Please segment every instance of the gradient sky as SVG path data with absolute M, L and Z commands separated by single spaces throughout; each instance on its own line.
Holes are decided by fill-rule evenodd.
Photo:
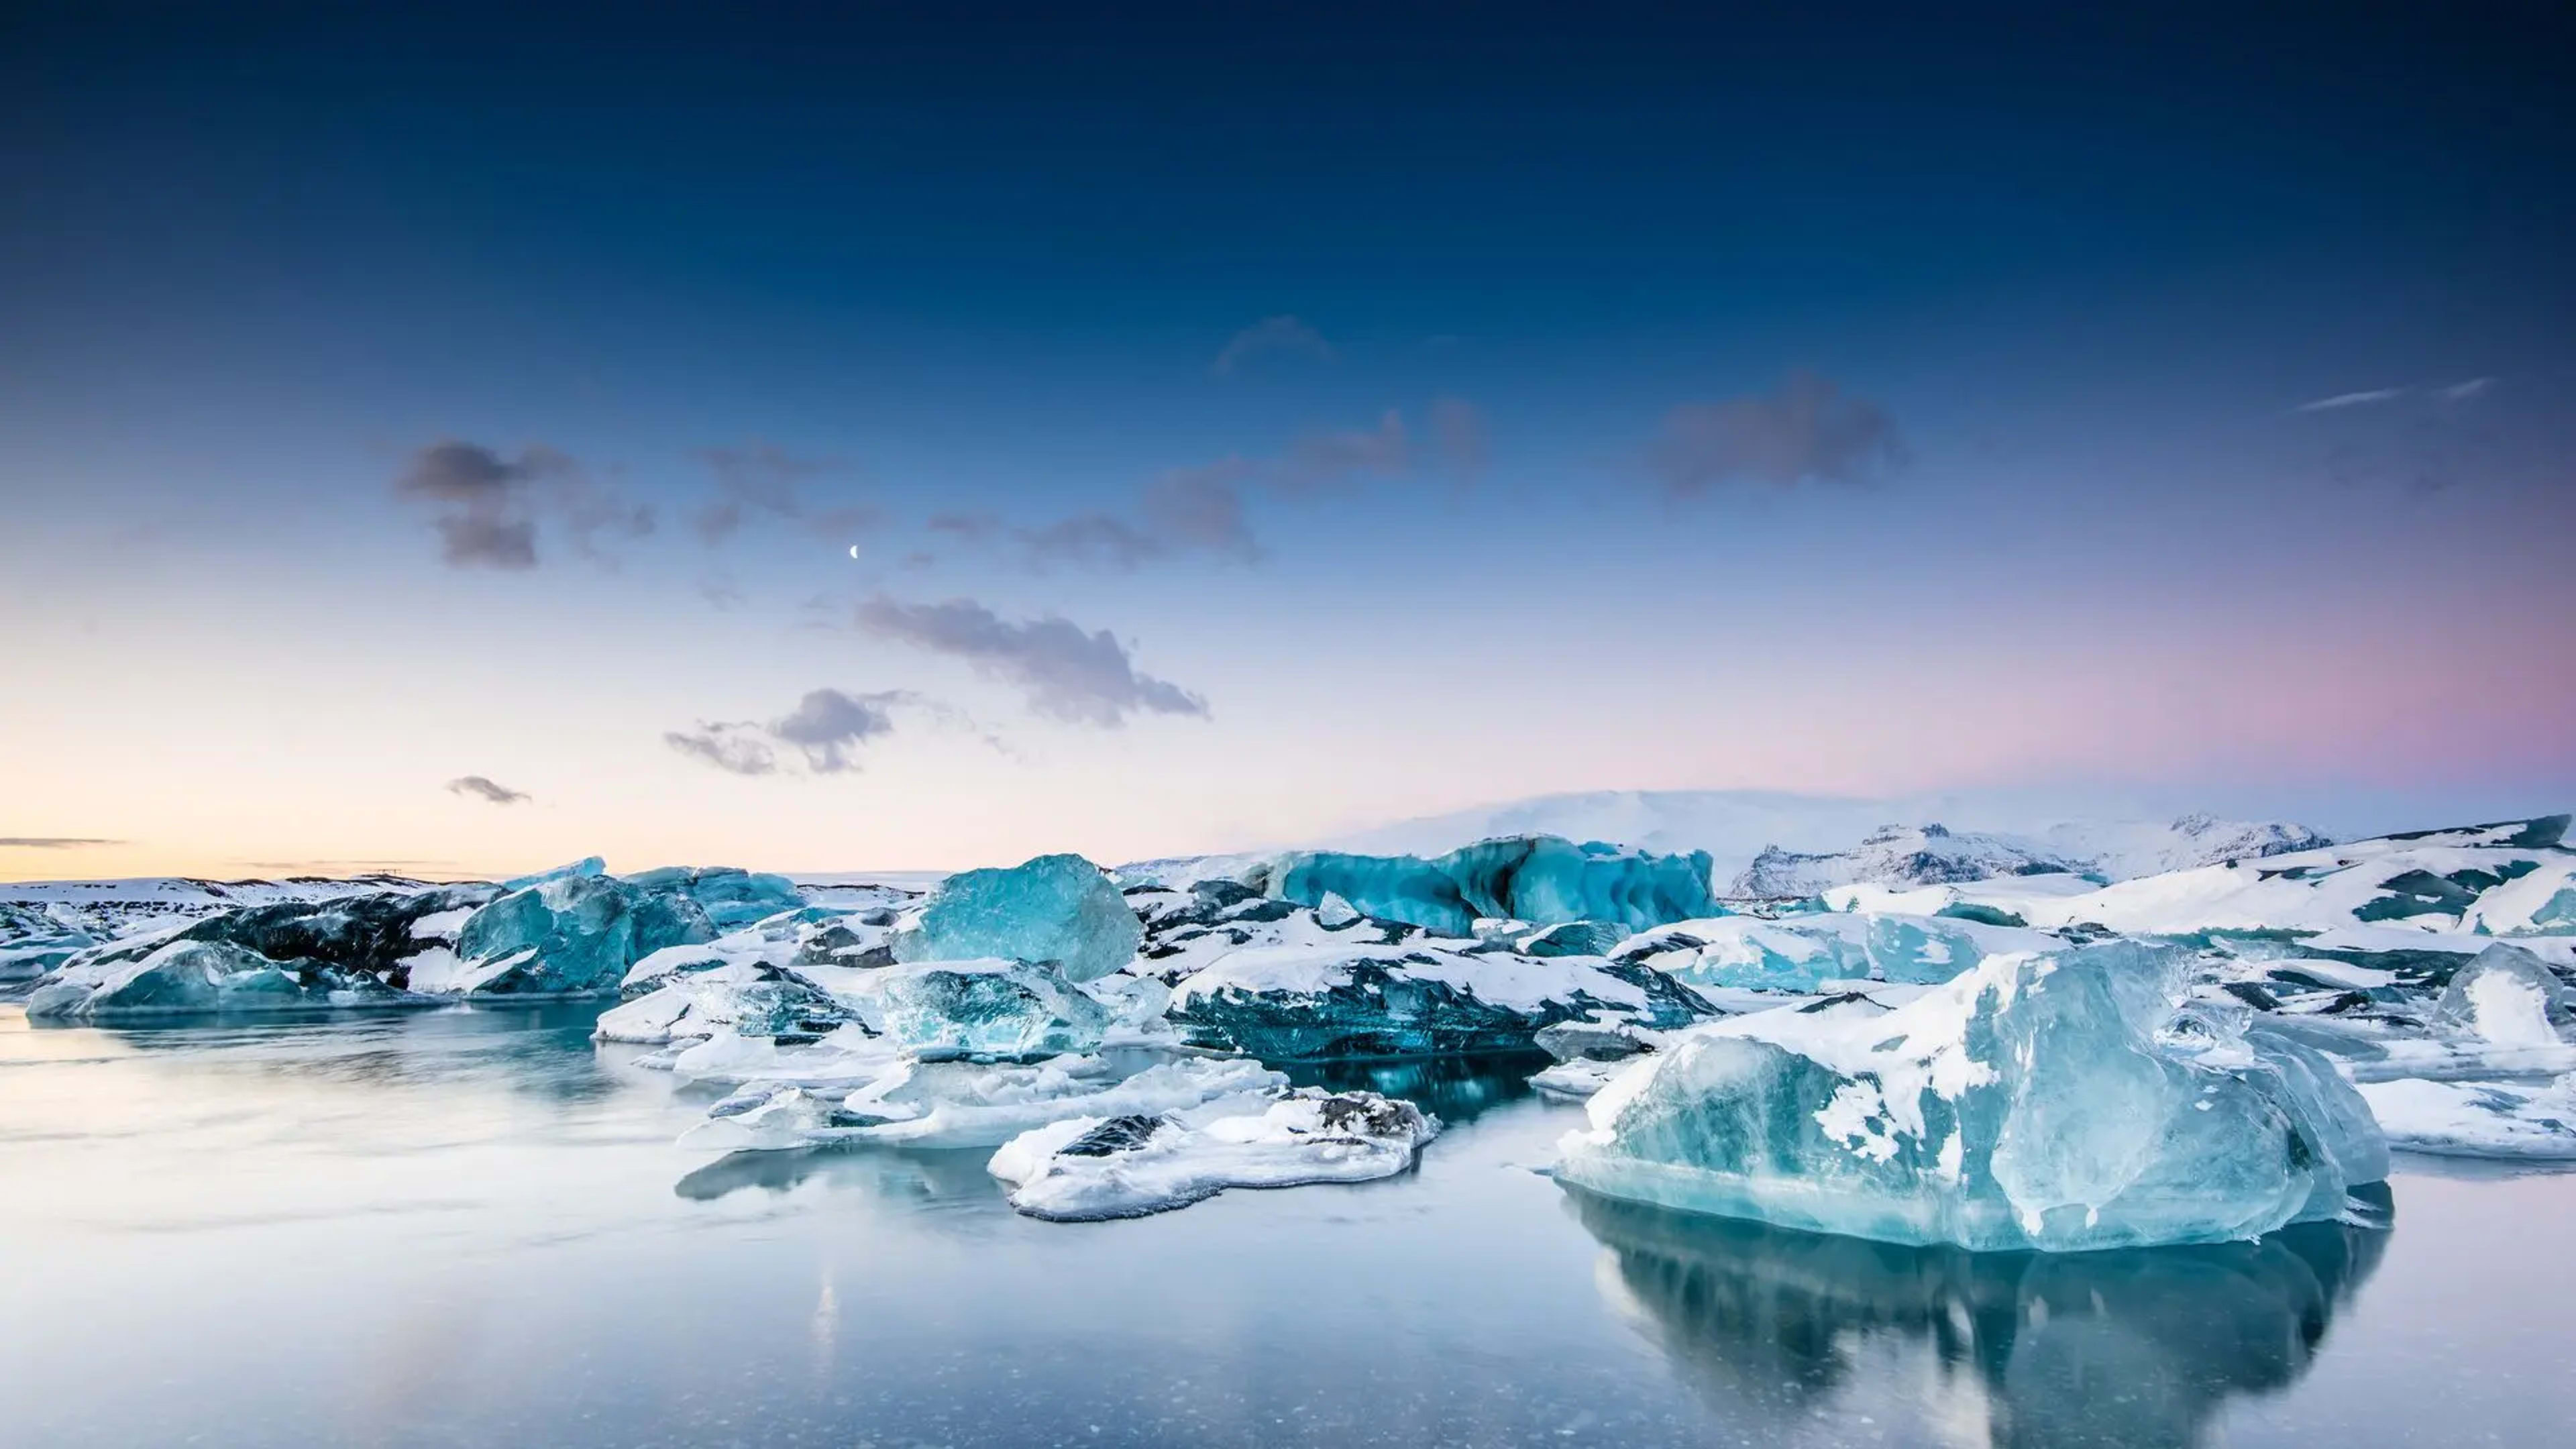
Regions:
M 2576 25 L 2561 6 L 2103 19 L 1833 9 L 1767 23 L 1460 7 L 1175 14 L 1111 22 L 953 6 L 815 19 L 776 9 L 554 23 L 528 7 L 423 20 L 231 7 L 222 15 L 13 6 L 0 37 L 0 878 L 350 867 L 506 872 L 580 855 L 810 869 L 966 866 L 1068 848 L 1110 858 L 1299 840 L 1354 824 L 1558 789 L 1744 787 L 1841 794 L 2101 788 L 2372 829 L 2564 805 L 2576 782 Z M 2425 818 L 2357 819 L 2364 798 Z

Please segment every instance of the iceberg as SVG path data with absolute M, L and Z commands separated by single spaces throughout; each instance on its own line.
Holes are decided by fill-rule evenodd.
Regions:
M 713 1037 L 719 1030 L 794 1045 L 817 1040 L 860 1018 L 837 998 L 787 970 L 753 960 L 731 960 L 701 971 L 676 974 L 667 984 L 603 1013 L 596 1024 L 593 1040 L 661 1045 L 677 1039 Z
M 1089 1054 L 1026 1064 L 925 1063 L 909 1059 L 890 1060 L 877 1075 L 848 1090 L 821 1089 L 809 1084 L 749 1083 L 710 1110 L 709 1119 L 681 1136 L 682 1147 L 731 1151 L 792 1149 L 856 1141 L 930 1148 L 996 1147 L 1028 1131 L 1076 1116 L 1106 1117 L 1181 1111 L 1220 1099 L 1287 1086 L 1287 1077 L 1243 1059 L 1186 1058 L 1138 1067 Z
M 2244 1031 L 2241 1013 L 2179 999 L 2187 952 L 2118 941 L 2048 954 L 2005 953 L 1891 1011 L 1860 999 L 1740 1016 L 1688 1029 L 1616 1077 L 1588 1103 L 1589 1125 L 1561 1142 L 1560 1178 L 1594 1192 L 1663 1206 L 1902 1243 L 2054 1251 L 2236 1240 L 2341 1212 L 2349 1189 L 2385 1178 L 2386 1146 L 2360 1097 L 2322 1057 L 2284 1036 Z
M 2471 1081 L 2448 1082 L 2409 1078 L 2363 1084 L 2358 1088 L 2393 1147 L 2439 1155 L 2553 1161 L 2576 1161 L 2576 1072 L 2543 1082 Z
M 1382 1178 L 1406 1171 L 1440 1125 L 1410 1103 L 1369 1093 L 1284 1088 L 1176 1113 L 1073 1117 L 1016 1136 L 995 1152 L 988 1170 L 1010 1185 L 1009 1202 L 1023 1214 L 1050 1220 L 1079 1221 L 1141 1216 L 1190 1205 L 1231 1187 L 1270 1188 Z
M 1949 980 L 1988 955 L 2012 951 L 2049 951 L 2066 945 L 2064 938 L 2039 931 L 1942 916 L 1861 911 L 1800 913 L 1776 918 L 1737 916 L 1679 922 L 1631 937 L 1617 952 L 1614 959 L 1648 966 L 1693 986 L 1808 994 L 1826 990 L 1828 982 L 1872 980 L 1901 984 L 1936 984 Z
M 695 904 L 714 930 L 724 933 L 805 904 L 793 882 L 780 875 L 751 872 L 732 867 L 687 867 L 671 866 L 643 871 L 623 878 L 632 886 L 651 895 L 679 894 Z
M 1328 852 L 1293 852 L 1259 868 L 1271 896 L 1314 908 L 1333 895 L 1367 916 L 1405 922 L 1445 936 L 1472 937 L 1477 920 L 1491 918 L 1549 926 L 1590 920 L 1638 930 L 1676 920 L 1720 914 L 1709 887 L 1710 857 L 1704 852 L 1661 856 L 1594 841 L 1580 845 L 1551 835 L 1489 839 L 1432 859 Z
M 1065 981 L 1082 982 L 1108 975 L 1135 959 L 1142 928 L 1116 886 L 1093 864 L 1077 854 L 1039 856 L 1015 868 L 971 870 L 947 878 L 920 911 L 918 919 L 897 935 L 892 946 L 897 961 L 967 960 L 996 957 L 1030 964 L 1049 963 Z
M 922 1060 L 961 1058 L 1016 1061 L 1093 1050 L 1102 1044 L 1111 1019 L 1108 1008 L 1046 967 L 991 957 L 983 960 L 926 962 L 886 968 L 870 976 L 877 1026 L 904 1051 Z
M 1519 1051 L 1530 1048 L 1535 1033 L 1560 1022 L 1632 1022 L 1651 1027 L 1677 1026 L 1715 1014 L 1711 1004 L 1661 972 L 1595 957 L 1520 955 L 1491 940 L 1435 937 L 1408 923 L 1303 907 L 1233 882 L 1203 880 L 1186 893 L 1139 888 L 1129 896 L 1146 923 L 1146 942 L 1137 967 L 1172 983 L 1167 1016 L 1190 1046 L 1243 1052 L 1272 1061 Z
M 459 929 L 454 950 L 456 965 L 418 989 L 468 992 L 484 995 L 569 995 L 614 991 L 634 963 L 665 947 L 706 942 L 717 934 L 705 910 L 677 882 L 651 890 L 619 877 L 568 868 L 537 883 L 503 895 L 477 910 Z
M 2441 1019 L 2488 1042 L 2507 1047 L 2549 1047 L 2563 1044 L 2576 1017 L 2569 1005 L 2571 993 L 2541 959 L 2519 946 L 2499 943 L 2486 949 L 2453 975 L 2435 1007 Z
M 38 1019 L 141 1013 L 273 1010 L 314 1004 L 324 996 L 309 995 L 297 977 L 257 954 L 222 941 L 172 940 L 136 957 L 68 969 L 35 989 L 27 999 L 28 1016 Z

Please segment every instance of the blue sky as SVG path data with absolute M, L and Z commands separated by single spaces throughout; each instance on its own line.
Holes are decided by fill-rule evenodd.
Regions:
M 774 8 L 574 24 L 532 13 L 135 15 L 82 6 L 14 20 L 0 156 L 1 609 L 20 640 L 0 743 L 20 767 L 9 838 L 118 841 L 0 856 L 18 876 L 390 859 L 479 871 L 586 853 L 802 867 L 966 865 L 1065 846 L 1113 856 L 1301 838 L 1342 824 L 1557 788 L 1740 786 L 1865 794 L 2114 781 L 2209 803 L 2399 790 L 2426 808 L 2561 800 L 2576 775 L 2569 617 L 2576 256 L 2568 21 L 2540 7 L 2287 18 L 2169 11 L 2152 21 L 1847 10 L 1776 22 L 1416 9 L 1082 19 L 994 10 L 816 18 Z M 525 801 L 446 788 L 476 775 Z

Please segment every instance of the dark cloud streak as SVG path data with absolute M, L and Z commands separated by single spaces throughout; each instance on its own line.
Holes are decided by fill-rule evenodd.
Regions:
M 488 777 L 477 775 L 468 775 L 448 781 L 445 788 L 451 793 L 480 799 L 496 805 L 504 806 L 531 801 L 529 794 L 499 784 Z
M 1870 484 L 1903 465 L 1907 454 L 1892 420 L 1875 403 L 1843 393 L 1834 383 L 1812 373 L 1795 372 L 1774 392 L 1672 408 L 1650 453 L 1650 466 L 1672 496 L 1694 496 L 1744 480 L 1788 489 L 1810 481 L 1849 484 Z
M 1207 701 L 1175 684 L 1137 671 L 1125 647 L 1107 630 L 1087 632 L 1069 620 L 1054 614 L 1022 622 L 1008 622 L 980 603 L 963 597 L 936 604 L 906 604 L 879 594 L 860 605 L 855 621 L 865 633 L 965 660 L 984 673 L 1019 687 L 1035 712 L 1061 720 L 1116 729 L 1137 712 L 1209 717 Z

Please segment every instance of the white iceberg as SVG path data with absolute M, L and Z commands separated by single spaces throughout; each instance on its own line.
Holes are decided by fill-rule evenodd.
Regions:
M 1190 1205 L 1231 1187 L 1269 1188 L 1376 1179 L 1403 1172 L 1438 1130 L 1438 1122 L 1408 1102 L 1368 1092 L 1328 1093 L 1309 1088 L 1230 1098 L 1189 1112 L 1073 1118 L 1027 1132 L 1005 1143 L 989 1163 L 993 1175 L 1012 1185 L 1008 1201 L 1021 1213 L 1052 1220 L 1077 1221 L 1140 1216 Z
M 856 1141 L 936 1148 L 991 1147 L 1065 1119 L 1162 1114 L 1287 1085 L 1287 1077 L 1244 1059 L 1184 1058 L 1143 1066 L 1095 1055 L 1059 1057 L 1035 1064 L 924 1063 L 901 1057 L 884 1060 L 877 1074 L 850 1090 L 753 1082 L 711 1109 L 708 1120 L 693 1127 L 679 1141 L 684 1148 L 733 1151 L 787 1149 Z
M 2442 1155 L 2512 1159 L 2576 1161 L 2576 1072 L 2550 1081 L 2531 1083 L 2402 1079 L 2362 1084 L 2359 1089 L 2393 1147 Z

